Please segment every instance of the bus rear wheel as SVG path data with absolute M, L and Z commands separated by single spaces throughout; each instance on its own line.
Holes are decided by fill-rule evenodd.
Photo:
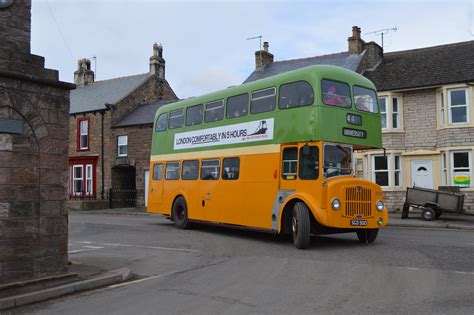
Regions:
M 310 235 L 311 237 L 310 228 L 310 219 L 309 208 L 302 202 L 296 202 L 293 208 L 291 225 L 293 240 L 295 247 L 299 249 L 304 249 L 308 247 L 310 243 Z
M 357 230 L 357 235 L 360 242 L 367 243 L 373 243 L 377 237 L 379 229 L 364 229 L 360 230 Z
M 173 205 L 172 212 L 172 216 L 173 222 L 175 226 L 176 227 L 180 229 L 186 229 L 190 227 L 190 223 L 188 217 L 188 213 L 187 204 L 184 198 L 180 196 L 175 201 Z

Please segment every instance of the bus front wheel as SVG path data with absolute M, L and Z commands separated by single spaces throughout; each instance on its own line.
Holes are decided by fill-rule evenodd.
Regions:
M 172 217 L 174 225 L 178 228 L 181 229 L 185 229 L 189 228 L 190 224 L 188 217 L 188 211 L 186 202 L 184 198 L 180 196 L 175 201 L 173 205 L 172 213 Z
M 293 240 L 295 247 L 299 249 L 304 249 L 308 247 L 310 243 L 311 230 L 310 227 L 310 219 L 309 208 L 302 202 L 296 202 L 293 208 L 291 225 Z
M 370 243 L 374 242 L 377 237 L 378 233 L 378 229 L 360 229 L 362 230 L 357 230 L 357 235 L 360 242 L 366 243 Z

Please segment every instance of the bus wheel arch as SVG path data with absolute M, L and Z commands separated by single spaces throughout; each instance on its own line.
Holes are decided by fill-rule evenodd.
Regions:
M 308 209 L 310 217 L 312 229 L 314 225 L 320 222 L 316 212 L 311 206 L 311 202 L 302 196 L 301 195 L 297 195 L 290 199 L 286 201 L 281 208 L 279 221 L 280 225 L 279 234 L 291 234 L 292 230 L 291 225 L 292 212 L 294 207 L 297 202 L 301 202 L 305 204 Z

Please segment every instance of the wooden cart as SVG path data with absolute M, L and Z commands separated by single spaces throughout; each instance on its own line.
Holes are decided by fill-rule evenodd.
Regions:
M 402 219 L 408 218 L 409 207 L 413 207 L 421 209 L 422 211 L 421 215 L 423 219 L 430 221 L 439 218 L 443 212 L 460 213 L 464 211 L 463 207 L 464 203 L 464 195 L 458 192 L 446 190 L 438 190 L 416 187 L 411 188 L 407 188 L 406 198 L 402 213 Z

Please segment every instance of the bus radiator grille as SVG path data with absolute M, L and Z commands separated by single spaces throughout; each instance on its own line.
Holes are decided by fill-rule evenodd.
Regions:
M 345 215 L 345 216 L 350 217 L 358 217 L 356 218 L 364 217 L 362 218 L 368 217 L 372 217 L 371 197 L 371 193 L 370 189 L 365 188 L 361 187 L 347 187 L 346 190 Z

